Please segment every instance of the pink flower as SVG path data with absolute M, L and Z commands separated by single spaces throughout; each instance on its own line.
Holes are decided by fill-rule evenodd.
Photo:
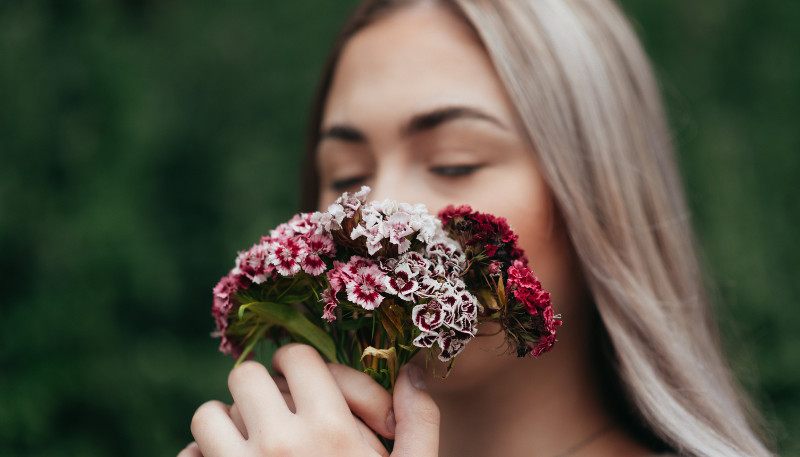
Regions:
M 325 289 L 321 295 L 320 302 L 324 304 L 323 314 L 323 318 L 330 322 L 334 321 L 336 318 L 335 311 L 337 307 L 337 303 L 335 299 L 332 295 L 330 289 Z
M 269 238 L 253 246 L 247 251 L 241 252 L 237 258 L 236 263 L 236 267 L 233 271 L 234 275 L 239 276 L 238 280 L 244 288 L 249 287 L 249 283 L 260 284 L 266 281 L 272 274 L 274 270 L 271 264 L 271 251 Z
M 337 295 L 345 289 L 345 280 L 350 276 L 344 271 L 347 266 L 347 264 L 334 260 L 333 268 L 327 272 L 326 276 L 330 285 L 331 293 L 331 297 L 335 300 Z
M 308 254 L 308 248 L 303 240 L 298 238 L 288 238 L 276 241 L 274 249 L 274 256 L 272 263 L 280 274 L 284 276 L 291 276 L 299 272 L 301 268 L 301 263 Z
M 378 266 L 374 264 L 370 261 L 368 266 L 363 265 L 366 259 L 354 256 L 343 271 L 347 274 L 343 278 L 348 300 L 368 310 L 374 310 L 385 298 L 380 294 L 386 290 L 386 283 L 388 279 Z
M 335 253 L 335 248 L 332 237 L 328 234 L 312 234 L 305 239 L 308 250 L 307 254 L 301 262 L 302 270 L 313 276 L 317 276 L 321 274 L 326 270 L 326 265 L 320 256 L 325 255 L 331 258 Z
M 213 291 L 214 301 L 213 299 L 212 315 L 217 316 L 226 316 L 232 307 L 231 296 L 237 292 L 237 283 L 233 277 L 230 274 L 222 278 L 214 288 Z

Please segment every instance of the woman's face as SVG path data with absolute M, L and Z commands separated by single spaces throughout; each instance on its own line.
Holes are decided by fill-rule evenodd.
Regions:
M 323 115 L 317 162 L 320 178 L 320 208 L 325 208 L 344 191 L 355 191 L 363 184 L 372 187 L 370 199 L 380 200 L 388 198 L 411 203 L 425 203 L 432 213 L 450 204 L 470 204 L 474 209 L 505 217 L 516 232 L 536 274 L 553 296 L 555 313 L 566 312 L 582 290 L 567 237 L 553 207 L 550 196 L 510 102 L 485 51 L 473 32 L 454 14 L 433 4 L 422 4 L 400 10 L 358 32 L 346 45 L 338 62 Z M 498 357 L 503 336 L 474 339 L 460 356 L 452 377 L 447 388 L 479 382 L 516 357 Z

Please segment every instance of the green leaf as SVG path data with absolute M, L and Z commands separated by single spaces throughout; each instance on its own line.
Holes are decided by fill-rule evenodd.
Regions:
M 267 322 L 283 327 L 297 340 L 308 343 L 314 347 L 326 358 L 332 362 L 337 362 L 335 342 L 327 333 L 307 319 L 300 311 L 288 305 L 263 302 L 253 302 L 241 306 L 246 310 L 257 314 Z M 240 315 L 245 311 L 240 309 Z

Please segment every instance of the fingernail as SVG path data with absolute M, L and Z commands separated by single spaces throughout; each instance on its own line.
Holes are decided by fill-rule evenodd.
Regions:
M 409 369 L 409 374 L 410 380 L 412 385 L 418 389 L 425 389 L 426 385 L 422 371 L 419 367 L 415 365 L 411 365 Z
M 396 425 L 396 421 L 393 409 L 390 409 L 386 422 L 387 428 L 390 433 L 393 434 L 395 433 Z

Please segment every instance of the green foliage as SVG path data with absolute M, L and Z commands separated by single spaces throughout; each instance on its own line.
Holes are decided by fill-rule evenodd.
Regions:
M 211 287 L 233 264 L 233 253 L 296 211 L 298 174 L 307 113 L 316 78 L 335 30 L 353 2 L 303 0 L 290 2 L 243 0 L 225 3 L 133 1 L 32 1 L 0 3 L 0 274 L 4 291 L 0 335 L 0 456 L 102 456 L 175 455 L 191 438 L 187 425 L 196 406 L 209 399 L 229 400 L 225 379 L 233 361 L 216 353 L 216 341 L 209 338 Z M 789 432 L 800 429 L 800 331 L 799 247 L 793 230 L 800 222 L 798 203 L 800 75 L 800 3 L 778 0 L 624 1 L 623 5 L 636 22 L 662 82 L 679 147 L 695 223 L 716 286 L 723 337 L 735 367 L 765 413 L 785 455 L 800 455 L 800 440 Z

